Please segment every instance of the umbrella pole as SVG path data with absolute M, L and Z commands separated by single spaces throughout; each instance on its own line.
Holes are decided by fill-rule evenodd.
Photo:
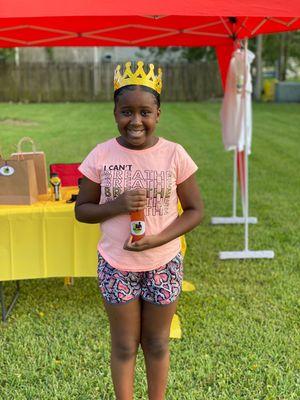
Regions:
M 233 158 L 234 162 L 233 171 L 233 218 L 235 218 L 237 217 L 236 212 L 237 194 L 237 149 L 235 149 L 234 152 Z
M 245 165 L 245 199 L 244 222 L 245 229 L 244 240 L 244 251 L 223 252 L 219 252 L 219 256 L 221 260 L 232 259 L 242 259 L 265 258 L 274 258 L 274 252 L 270 250 L 258 251 L 253 251 L 249 250 L 249 216 L 248 218 L 249 210 L 249 195 L 248 162 L 249 144 L 248 140 L 247 127 L 247 99 L 246 95 L 247 73 L 247 59 L 248 43 L 248 39 L 245 39 L 244 48 L 244 79 L 243 86 L 242 99 L 244 111 L 244 137 L 245 155 L 244 159 Z

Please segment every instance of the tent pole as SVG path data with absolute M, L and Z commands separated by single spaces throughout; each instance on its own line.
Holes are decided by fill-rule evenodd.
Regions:
M 233 159 L 234 163 L 233 170 L 233 218 L 236 218 L 237 216 L 236 208 L 237 198 L 237 149 L 235 149 L 234 152 Z
M 249 211 L 249 191 L 248 186 L 249 188 L 248 171 L 248 158 L 249 148 L 247 126 L 247 112 L 246 95 L 247 73 L 247 60 L 248 44 L 248 40 L 246 37 L 244 45 L 244 72 L 243 95 L 244 119 L 244 135 L 245 155 L 244 159 L 245 163 L 245 215 L 244 213 L 245 221 L 245 251 L 249 251 L 249 225 L 248 221 Z

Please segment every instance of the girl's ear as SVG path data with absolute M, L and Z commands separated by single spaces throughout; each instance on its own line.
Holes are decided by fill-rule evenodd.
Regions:
M 160 118 L 161 110 L 162 109 L 158 108 L 157 113 L 156 123 L 158 123 Z

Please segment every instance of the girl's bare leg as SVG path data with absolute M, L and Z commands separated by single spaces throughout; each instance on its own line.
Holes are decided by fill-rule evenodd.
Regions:
M 161 306 L 152 304 L 143 300 L 142 307 L 141 344 L 144 354 L 147 374 L 148 392 L 149 400 L 164 400 L 167 384 L 169 364 L 169 349 L 168 345 L 169 341 L 170 328 L 173 316 L 176 310 L 178 300 L 168 305 Z
M 140 341 L 141 313 L 141 301 L 137 299 L 125 304 L 110 305 L 104 301 L 105 308 L 109 318 L 111 335 L 111 372 L 116 398 L 116 400 L 133 400 L 134 373 L 136 357 Z

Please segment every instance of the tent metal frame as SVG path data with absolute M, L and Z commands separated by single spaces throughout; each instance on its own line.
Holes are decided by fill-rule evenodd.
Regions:
M 9 315 L 13 309 L 16 303 L 20 293 L 20 283 L 17 279 L 16 284 L 16 290 L 11 301 L 7 309 L 5 302 L 5 296 L 4 292 L 3 283 L 4 282 L 0 281 L 0 298 L 1 304 L 2 318 L 2 322 L 6 322 L 7 319 Z
M 223 17 L 219 17 L 214 21 L 200 25 L 193 26 L 183 29 L 178 29 L 156 26 L 152 26 L 145 24 L 128 24 L 116 26 L 85 32 L 75 32 L 49 28 L 36 25 L 18 25 L 11 27 L 0 28 L 0 33 L 28 29 L 56 34 L 57 36 L 38 40 L 26 41 L 21 39 L 11 38 L 8 36 L 0 36 L 0 40 L 6 41 L 16 45 L 27 46 L 42 46 L 46 44 L 50 46 L 52 42 L 81 37 L 109 42 L 120 43 L 120 45 L 129 46 L 137 45 L 142 46 L 143 42 L 147 43 L 150 40 L 159 39 L 170 36 L 182 35 L 186 34 L 211 37 L 222 37 L 230 39 L 236 39 L 243 29 L 249 38 L 259 31 L 259 29 L 269 21 L 275 22 L 289 29 L 293 24 L 299 20 L 299 17 L 291 17 L 289 21 L 285 21 L 274 17 L 268 17 L 262 18 L 256 26 L 249 31 L 247 25 L 248 17 L 245 18 L 235 26 L 237 24 L 232 24 L 232 29 Z M 98 34 L 111 32 L 131 28 L 136 29 L 136 28 L 145 30 L 163 32 L 159 34 L 133 40 L 127 40 L 116 37 L 99 36 Z M 204 29 L 221 24 L 224 26 L 224 33 L 214 33 Z M 141 18 L 146 18 L 154 20 L 158 20 L 169 17 L 167 15 L 159 16 L 137 16 Z

